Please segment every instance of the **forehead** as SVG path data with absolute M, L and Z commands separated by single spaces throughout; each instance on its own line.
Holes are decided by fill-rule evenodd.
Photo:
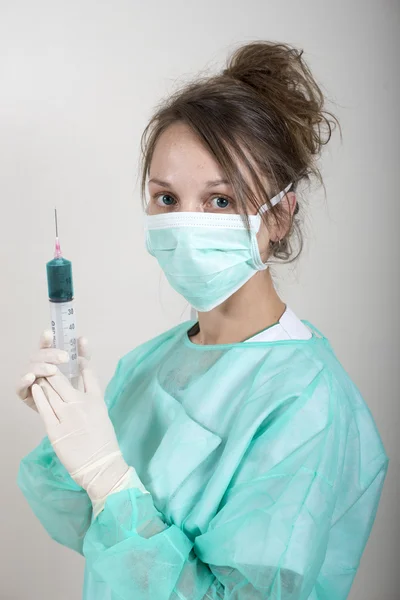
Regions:
M 171 183 L 175 184 L 184 182 L 201 184 L 208 180 L 229 178 L 215 158 L 189 126 L 181 122 L 177 122 L 166 129 L 160 136 L 156 142 L 150 167 L 150 178 L 168 179 Z M 259 169 L 249 151 L 241 146 L 241 150 L 258 175 L 269 194 L 269 186 L 267 177 Z M 251 175 L 246 165 L 238 158 L 235 164 L 235 168 L 254 192 L 254 186 Z
M 215 178 L 224 176 L 223 171 L 218 163 L 190 127 L 183 123 L 176 123 L 167 128 L 160 136 L 156 143 L 154 150 L 150 167 L 150 176 L 156 177 L 167 176 L 179 176 L 183 175 L 186 177 L 195 176 L 209 178 L 210 174 Z

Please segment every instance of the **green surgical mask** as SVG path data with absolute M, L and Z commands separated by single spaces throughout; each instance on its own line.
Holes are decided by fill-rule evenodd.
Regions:
M 146 238 L 147 250 L 157 259 L 171 286 L 187 300 L 198 311 L 206 313 L 222 303 L 244 285 L 257 271 L 267 269 L 268 265 L 262 261 L 259 251 L 257 236 L 261 223 L 261 214 L 269 208 L 263 204 L 258 215 L 249 215 L 249 230 L 242 216 L 238 214 L 223 214 L 195 212 L 175 212 L 145 216 Z M 290 188 L 291 184 L 271 200 L 271 205 L 277 204 Z

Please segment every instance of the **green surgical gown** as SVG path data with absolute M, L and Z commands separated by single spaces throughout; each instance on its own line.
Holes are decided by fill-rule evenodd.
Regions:
M 18 483 L 33 510 L 52 538 L 86 556 L 83 600 L 307 600 L 343 600 L 347 597 L 374 521 L 387 468 L 387 457 L 369 409 L 332 351 L 329 342 L 314 328 L 312 339 L 200 346 L 191 342 L 186 332 L 192 323 L 183 323 L 133 350 L 120 360 L 114 376 L 106 389 L 106 401 L 126 462 L 135 468 L 149 494 L 133 488 L 110 495 L 102 512 L 93 519 L 91 503 L 85 491 L 76 485 L 57 458 L 47 438 L 21 462 Z

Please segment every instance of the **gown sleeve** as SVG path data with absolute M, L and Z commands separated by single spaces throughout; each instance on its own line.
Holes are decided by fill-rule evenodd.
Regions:
M 46 436 L 39 445 L 21 461 L 18 474 L 18 484 L 35 515 L 40 521 L 52 539 L 82 554 L 83 541 L 92 519 L 92 504 L 85 490 L 76 484 L 58 458 Z M 108 407 L 118 392 L 119 379 L 118 375 L 121 365 L 120 361 L 113 377 L 107 387 L 105 396 Z
M 18 484 L 35 515 L 42 524 L 53 540 L 82 554 L 83 541 L 91 521 L 92 507 L 90 500 L 85 491 L 74 482 L 56 455 L 47 437 L 32 452 L 22 459 L 18 475 Z
M 269 416 L 252 440 L 215 515 L 201 534 L 191 540 L 175 523 L 168 523 L 154 505 L 151 494 L 132 488 L 109 496 L 103 510 L 93 521 L 86 535 L 83 548 L 89 568 L 104 580 L 121 600 L 255 600 L 259 599 L 304 600 L 311 594 L 325 557 L 343 461 L 347 426 L 337 402 L 330 397 L 329 387 L 316 381 L 301 396 Z M 368 502 L 367 512 L 375 515 L 380 489 Z M 246 409 L 253 410 L 262 397 L 248 403 Z M 366 541 L 368 535 L 362 530 L 353 533 Z
M 82 554 L 83 540 L 93 518 L 93 511 L 91 502 L 86 492 L 75 483 L 56 455 L 46 436 L 39 445 L 21 461 L 17 480 L 20 488 L 34 513 L 52 538 L 56 541 Z M 130 372 L 145 359 L 146 355 L 164 340 L 175 334 L 180 325 L 136 348 L 119 360 L 114 374 L 107 386 L 105 393 L 105 401 L 109 410 L 115 404 L 126 379 L 126 371 Z

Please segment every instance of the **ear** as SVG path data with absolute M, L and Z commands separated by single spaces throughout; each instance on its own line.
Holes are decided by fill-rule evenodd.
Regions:
M 270 231 L 270 242 L 277 242 L 285 237 L 290 229 L 292 224 L 293 218 L 297 203 L 296 195 L 295 192 L 287 192 L 280 202 L 280 207 L 283 212 L 283 217 L 278 225 L 278 223 L 271 224 Z

